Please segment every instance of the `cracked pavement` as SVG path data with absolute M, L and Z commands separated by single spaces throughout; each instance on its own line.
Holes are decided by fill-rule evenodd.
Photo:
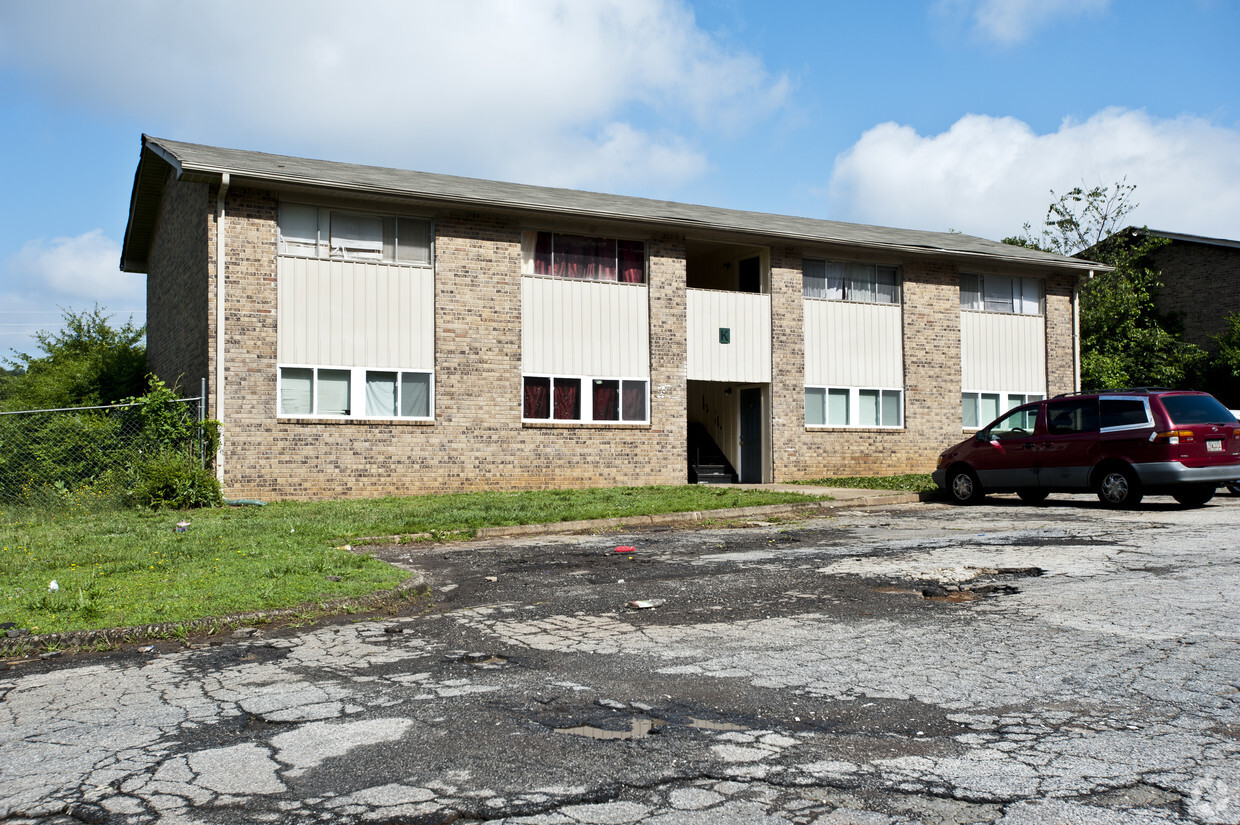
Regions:
M 1089 497 L 1066 496 L 1032 508 L 1001 497 L 974 509 L 927 503 L 849 512 L 803 522 L 379 548 L 376 554 L 425 574 L 432 596 L 408 615 L 283 633 L 241 632 L 202 649 L 113 652 L 22 664 L 0 674 L 0 821 L 26 823 L 497 822 L 548 825 L 745 822 L 819 825 L 976 822 L 1239 823 L 1240 812 L 1240 499 L 1218 498 L 1204 509 L 1184 510 L 1156 498 L 1130 513 L 1101 510 Z M 652 609 L 631 609 L 633 600 L 663 601 Z

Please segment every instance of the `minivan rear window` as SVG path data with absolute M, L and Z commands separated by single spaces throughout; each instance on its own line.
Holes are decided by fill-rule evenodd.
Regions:
M 1162 396 L 1161 401 L 1172 422 L 1180 425 L 1203 424 L 1226 424 L 1235 421 L 1234 416 L 1218 401 L 1212 395 L 1180 395 Z
M 1127 398 L 1101 398 L 1100 403 L 1101 428 L 1132 427 L 1144 426 L 1151 423 L 1145 402 L 1141 399 Z

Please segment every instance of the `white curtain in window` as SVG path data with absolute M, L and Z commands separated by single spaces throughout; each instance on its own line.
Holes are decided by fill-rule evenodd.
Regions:
M 826 422 L 826 390 L 821 388 L 805 388 L 805 414 L 807 426 L 824 426 Z
M 285 368 L 280 370 L 280 413 L 286 415 L 307 415 L 312 413 L 313 370 L 306 368 Z
M 984 310 L 995 312 L 1012 312 L 1014 303 L 1013 299 L 1014 293 L 1013 279 L 1005 276 L 988 275 L 983 278 L 984 296 Z M 1019 295 L 1019 287 L 1017 283 L 1016 288 Z
M 318 373 L 318 415 L 350 415 L 350 371 L 321 369 Z
M 366 379 L 365 392 L 366 400 L 366 416 L 389 417 L 397 415 L 397 374 L 393 372 L 366 372 Z
M 383 252 L 383 220 L 378 216 L 373 216 L 344 213 L 333 213 L 331 217 L 331 252 L 333 256 L 362 260 L 381 260 Z
M 405 417 L 430 417 L 430 375 L 426 373 L 415 373 L 407 372 L 401 374 L 401 395 L 400 416 Z
M 866 264 L 853 263 L 848 265 L 848 281 L 846 289 L 847 300 L 867 302 L 874 302 L 876 297 L 875 288 L 875 266 Z
M 803 262 L 803 296 L 807 298 L 827 299 L 827 262 L 820 260 L 806 258 Z
M 850 422 L 850 391 L 846 389 L 830 389 L 828 392 L 827 421 L 830 426 L 848 426 Z
M 521 233 L 521 273 L 524 275 L 531 275 L 535 274 L 535 260 L 538 232 L 535 230 L 523 230 Z
M 976 275 L 961 274 L 960 279 L 960 305 L 962 309 L 982 309 L 980 291 L 980 277 Z
M 826 262 L 826 275 L 827 281 L 825 297 L 834 300 L 843 300 L 845 297 L 845 265 L 837 262 Z

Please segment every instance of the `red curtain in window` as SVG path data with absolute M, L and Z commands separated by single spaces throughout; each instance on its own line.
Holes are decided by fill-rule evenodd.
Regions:
M 595 380 L 593 384 L 593 420 L 618 421 L 620 416 L 619 399 L 619 381 L 613 380 Z
M 580 379 L 557 379 L 554 386 L 554 418 L 561 420 L 580 420 Z
M 619 280 L 624 283 L 645 283 L 645 251 L 643 241 L 618 241 L 619 273 Z
M 525 378 L 523 398 L 523 417 L 527 419 L 550 419 L 550 378 Z
M 553 243 L 552 232 L 538 232 L 536 240 L 534 266 L 534 273 L 540 275 L 552 275 L 552 263 Z

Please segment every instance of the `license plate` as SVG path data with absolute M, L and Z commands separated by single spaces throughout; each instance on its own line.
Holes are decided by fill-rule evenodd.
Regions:
M 1223 452 L 1223 441 L 1220 439 L 1207 439 L 1206 444 L 1207 452 Z

